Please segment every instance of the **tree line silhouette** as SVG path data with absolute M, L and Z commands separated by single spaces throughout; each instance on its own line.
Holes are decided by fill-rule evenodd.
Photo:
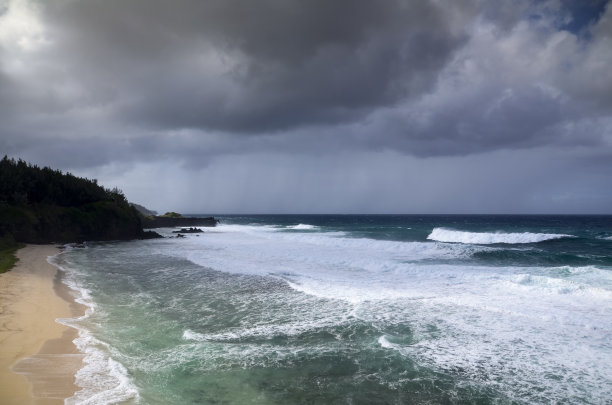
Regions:
M 116 188 L 108 189 L 98 185 L 97 180 L 93 180 L 77 177 L 71 174 L 45 167 L 41 168 L 35 165 L 29 164 L 20 159 L 16 160 L 5 156 L 0 162 L 0 203 L 15 205 L 46 204 L 66 207 L 71 206 L 78 206 L 99 201 L 112 201 L 120 205 L 129 206 L 128 202 L 122 191 Z
M 79 177 L 46 167 L 41 168 L 21 160 L 16 160 L 5 156 L 0 162 L 0 239 L 9 244 L 15 241 L 30 243 L 75 242 L 98 240 L 119 240 L 158 237 L 154 232 L 143 232 L 142 217 L 130 204 L 122 192 L 118 188 L 108 189 L 100 186 L 97 181 Z

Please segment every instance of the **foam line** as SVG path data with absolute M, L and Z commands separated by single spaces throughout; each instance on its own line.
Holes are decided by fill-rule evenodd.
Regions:
M 96 311 L 96 306 L 91 298 L 90 291 L 79 285 L 74 276 L 74 269 L 60 264 L 59 257 L 61 253 L 47 260 L 67 274 L 61 281 L 74 292 L 77 297 L 75 301 L 87 307 L 85 314 L 81 317 L 58 319 L 57 322 L 78 329 L 78 337 L 73 341 L 79 351 L 85 355 L 83 361 L 84 365 L 75 375 L 75 383 L 80 388 L 72 397 L 65 399 L 65 404 L 70 405 L 74 404 L 85 405 L 101 405 L 117 403 L 139 398 L 139 394 L 137 389 L 131 381 L 124 366 L 109 355 L 110 347 L 105 343 L 95 338 L 83 324 Z

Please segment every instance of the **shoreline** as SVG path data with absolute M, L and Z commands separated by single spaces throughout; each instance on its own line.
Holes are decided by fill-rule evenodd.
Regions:
M 0 398 L 2 403 L 11 404 L 63 404 L 65 399 L 71 397 L 80 388 L 75 385 L 75 374 L 82 367 L 84 354 L 80 353 L 72 341 L 77 337 L 78 330 L 56 322 L 57 318 L 73 318 L 84 314 L 86 307 L 76 302 L 69 289 L 61 280 L 63 274 L 58 268 L 47 261 L 48 257 L 59 253 L 60 249 L 53 245 L 28 245 L 17 251 L 18 263 L 9 271 L 0 275 L 0 367 L 0 384 L 3 388 Z

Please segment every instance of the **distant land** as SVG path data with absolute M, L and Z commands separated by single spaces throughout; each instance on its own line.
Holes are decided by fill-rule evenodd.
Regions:
M 21 160 L 12 159 L 5 156 L 0 162 L 0 270 L 12 267 L 11 253 L 23 243 L 69 243 L 73 242 L 123 240 L 157 238 L 161 236 L 155 232 L 143 230 L 149 228 L 198 225 L 203 226 L 215 226 L 217 222 L 214 218 L 187 218 L 172 212 L 160 216 L 140 205 L 130 203 L 120 189 L 108 189 L 98 185 L 97 181 L 79 177 L 46 167 L 41 168 Z

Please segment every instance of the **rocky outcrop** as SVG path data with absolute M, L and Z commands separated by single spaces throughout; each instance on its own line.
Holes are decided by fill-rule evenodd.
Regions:
M 196 226 L 213 227 L 217 225 L 219 221 L 213 217 L 177 217 L 157 216 L 152 217 L 146 217 L 142 218 L 142 226 L 149 229 L 153 228 L 172 227 L 187 227 Z
M 203 233 L 202 229 L 191 227 L 189 228 L 182 228 L 179 230 L 172 231 L 172 233 L 182 234 L 183 233 Z

